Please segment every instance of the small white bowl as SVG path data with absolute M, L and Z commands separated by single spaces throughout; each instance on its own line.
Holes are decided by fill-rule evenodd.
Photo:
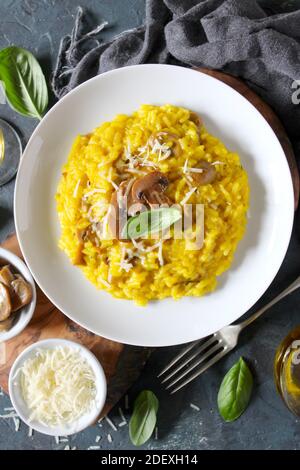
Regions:
M 43 434 L 54 436 L 65 436 L 73 434 L 83 430 L 96 422 L 105 404 L 107 388 L 105 375 L 102 367 L 98 360 L 92 352 L 80 344 L 72 341 L 56 338 L 39 341 L 26 348 L 16 359 L 10 371 L 9 378 L 9 392 L 11 401 L 17 413 L 24 422 L 33 429 Z M 79 350 L 83 357 L 85 358 L 95 374 L 95 381 L 97 392 L 95 401 L 97 405 L 91 411 L 85 414 L 77 420 L 64 426 L 49 427 L 35 420 L 29 421 L 29 410 L 22 396 L 20 385 L 20 375 L 16 374 L 18 370 L 28 358 L 33 357 L 38 349 L 50 349 L 58 346 L 69 347 Z
M 0 247 L 0 264 L 2 265 L 7 264 L 11 265 L 16 272 L 20 273 L 25 280 L 31 285 L 32 289 L 32 299 L 30 303 L 24 307 L 14 314 L 14 319 L 13 326 L 9 330 L 4 332 L 0 332 L 0 343 L 7 341 L 11 339 L 19 334 L 23 331 L 30 321 L 34 313 L 36 305 L 36 290 L 35 283 L 31 274 L 28 268 L 22 260 L 17 256 L 11 252 L 7 250 Z

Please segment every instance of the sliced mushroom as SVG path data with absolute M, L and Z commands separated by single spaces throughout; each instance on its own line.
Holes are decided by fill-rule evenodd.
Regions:
M 12 311 L 12 307 L 11 302 L 9 289 L 6 285 L 1 282 L 0 283 L 0 321 L 3 321 L 7 319 L 10 315 Z
M 149 173 L 145 176 L 140 178 L 133 184 L 132 189 L 132 198 L 134 202 L 142 202 L 146 203 L 151 207 L 156 204 L 166 204 L 170 205 L 170 200 L 164 193 L 167 188 L 169 184 L 168 178 L 162 173 L 158 171 L 153 172 Z
M 189 175 L 198 186 L 203 185 L 211 184 L 215 179 L 216 175 L 216 171 L 215 167 L 208 162 L 202 159 L 199 163 L 198 168 L 202 170 L 202 172 L 190 172 Z
M 203 121 L 200 116 L 196 113 L 194 112 L 190 112 L 190 116 L 189 119 L 193 122 L 194 122 L 197 127 L 198 133 L 199 134 L 203 125 Z
M 13 320 L 12 316 L 7 319 L 3 321 L 0 321 L 0 332 L 4 332 L 9 330 L 12 326 L 13 322 Z
M 12 312 L 16 311 L 30 303 L 32 299 L 32 289 L 30 284 L 24 280 L 22 276 L 18 275 L 16 275 L 16 279 L 12 280 L 11 286 L 15 295 L 12 299 Z
M 9 265 L 4 265 L 0 270 L 0 282 L 1 282 L 7 286 L 9 287 L 11 283 L 14 279 L 14 274 L 12 273 Z

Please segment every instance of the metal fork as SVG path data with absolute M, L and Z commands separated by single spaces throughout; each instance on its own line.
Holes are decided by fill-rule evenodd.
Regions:
M 226 326 L 217 332 L 204 339 L 198 340 L 190 344 L 185 348 L 162 370 L 158 376 L 162 378 L 162 384 L 166 384 L 166 388 L 172 395 L 204 372 L 232 350 L 237 345 L 240 332 L 259 317 L 266 311 L 282 299 L 300 287 L 300 275 L 293 283 L 266 305 L 251 316 L 239 324 Z

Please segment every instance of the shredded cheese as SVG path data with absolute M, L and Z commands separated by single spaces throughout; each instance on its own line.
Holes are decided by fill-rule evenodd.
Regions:
M 110 288 L 111 288 L 111 284 L 107 281 L 101 277 L 99 275 L 98 280 L 98 281 L 102 283 L 105 287 Z
M 184 165 L 182 169 L 183 169 L 183 172 L 184 174 L 187 173 L 188 163 L 188 157 L 185 161 Z
M 74 422 L 91 409 L 95 402 L 96 394 L 95 375 L 86 360 L 77 348 L 63 347 L 59 346 L 52 349 L 42 349 L 38 350 L 34 357 L 28 358 L 17 372 L 20 376 L 20 385 L 23 398 L 30 411 L 29 421 L 37 420 L 39 422 L 51 427 L 68 423 Z
M 129 193 L 136 178 L 134 177 L 128 181 L 125 193 L 125 196 L 128 197 Z
M 193 167 L 189 168 L 188 167 L 187 171 L 193 173 L 203 173 L 204 170 L 200 168 L 191 168 Z
M 180 203 L 182 205 L 184 205 L 189 200 L 191 196 L 197 189 L 197 187 L 193 187 L 185 196 Z
M 118 191 L 119 187 L 115 182 L 110 179 L 107 179 L 108 182 L 113 186 L 116 191 Z

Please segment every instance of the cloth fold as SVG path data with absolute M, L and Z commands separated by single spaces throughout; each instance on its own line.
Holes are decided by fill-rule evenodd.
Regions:
M 175 63 L 186 66 L 201 66 L 221 70 L 242 78 L 264 99 L 275 109 L 292 139 L 300 141 L 300 93 L 296 91 L 300 84 L 300 10 L 288 13 L 270 15 L 254 0 L 147 0 L 145 22 L 142 26 L 124 32 L 107 42 L 100 42 L 101 31 L 107 23 L 99 24 L 94 30 L 86 32 L 86 20 L 82 8 L 78 7 L 73 32 L 61 40 L 56 67 L 52 79 L 52 89 L 58 99 L 84 81 L 98 74 L 123 66 L 144 63 Z

